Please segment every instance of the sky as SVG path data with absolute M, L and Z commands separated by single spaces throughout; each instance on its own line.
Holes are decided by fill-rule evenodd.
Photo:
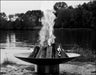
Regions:
M 1 12 L 5 12 L 7 15 L 11 14 L 20 13 L 24 13 L 29 10 L 40 10 L 53 9 L 53 5 L 57 2 L 63 2 L 67 3 L 68 6 L 73 5 L 71 6 L 75 7 L 79 4 L 83 4 L 84 2 L 87 3 L 91 0 L 89 0 L 81 1 L 83 0 L 79 1 L 81 0 L 77 1 L 73 0 L 74 1 L 70 0 L 72 1 L 66 1 L 62 0 L 64 1 L 58 0 L 60 1 L 1 1 Z

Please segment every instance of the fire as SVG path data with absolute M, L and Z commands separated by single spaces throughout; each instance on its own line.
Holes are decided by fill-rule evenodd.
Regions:
M 55 38 L 56 38 L 53 33 L 54 31 L 54 27 L 53 29 L 54 25 L 54 21 L 56 17 L 55 16 L 52 11 L 48 10 L 46 11 L 44 11 L 44 18 L 43 16 L 41 20 L 42 24 L 42 27 L 39 34 L 40 37 L 39 38 L 40 42 L 40 46 L 36 46 L 35 45 L 34 50 L 29 56 L 29 57 L 36 58 L 63 58 L 68 57 L 61 45 L 56 46 L 58 45 L 55 43 Z
M 46 10 L 45 12 L 44 10 L 44 15 L 41 20 L 42 24 L 42 27 L 39 34 L 40 38 L 39 36 L 40 44 L 42 46 L 47 46 L 47 45 L 51 46 L 51 44 L 55 42 L 55 38 L 56 38 L 53 33 L 54 31 L 54 27 L 53 29 L 54 25 L 54 21 L 56 17 L 55 16 L 51 10 Z

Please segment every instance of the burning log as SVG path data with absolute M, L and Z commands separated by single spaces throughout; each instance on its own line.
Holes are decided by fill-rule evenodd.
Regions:
M 51 46 L 43 47 L 45 46 L 39 47 L 40 46 L 35 46 L 34 50 L 29 56 L 29 57 L 36 58 L 64 58 L 68 57 L 68 56 L 64 50 L 61 46 L 62 45 L 56 46 L 56 44 L 52 44 Z
M 40 48 L 39 46 L 35 46 L 34 51 L 28 56 L 34 58 L 36 57 L 38 52 L 39 52 Z
M 53 55 L 52 50 L 52 46 L 48 46 L 47 49 L 46 54 L 46 58 L 52 58 L 52 53 Z
M 46 56 L 46 51 L 47 47 L 41 47 L 36 57 L 37 58 L 45 58 Z
M 57 52 L 56 57 L 59 58 L 64 58 L 68 57 L 68 56 L 65 51 L 62 47 L 61 45 L 62 44 L 58 45 L 57 51 L 56 54 Z
M 67 58 L 68 56 L 64 50 L 63 48 L 61 51 L 61 57 L 59 58 Z

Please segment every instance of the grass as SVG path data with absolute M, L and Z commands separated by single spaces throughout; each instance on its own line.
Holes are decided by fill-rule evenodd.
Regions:
M 4 66 L 4 67 L 8 65 L 18 65 L 16 63 L 8 60 L 5 60 L 0 66 Z
M 79 58 L 75 59 L 75 61 L 85 62 L 89 62 L 87 61 L 92 62 L 96 62 L 96 51 L 88 48 L 82 48 L 77 45 L 73 47 L 72 47 L 69 52 L 77 53 L 81 55 Z
M 80 74 L 74 73 L 63 72 L 63 73 L 59 75 L 82 75 Z

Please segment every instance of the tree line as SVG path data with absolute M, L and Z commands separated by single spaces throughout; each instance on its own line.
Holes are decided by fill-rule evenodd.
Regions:
M 61 6 L 61 8 L 59 7 L 60 5 L 59 4 L 61 3 L 57 4 L 59 3 L 55 4 L 55 7 L 54 7 L 56 11 L 56 13 L 55 13 L 57 17 L 55 25 L 55 27 L 64 28 L 68 27 L 69 28 L 95 28 L 96 30 L 96 1 L 92 1 L 94 2 L 83 3 L 85 4 L 79 5 L 75 8 L 74 8 L 71 6 L 68 7 L 66 4 L 67 3 L 60 4 L 65 6 Z M 56 7 L 57 5 L 57 9 Z
M 92 28 L 96 29 L 96 1 L 92 1 L 92 2 L 85 3 L 74 8 L 72 6 L 68 6 L 65 2 L 59 2 L 55 3 L 54 7 L 53 7 L 55 11 L 54 13 L 56 16 L 55 22 L 55 26 L 53 27 L 58 28 Z M 42 26 L 40 20 L 43 16 L 43 11 L 39 10 L 31 10 L 33 11 L 28 11 L 25 13 L 18 13 L 14 15 L 9 15 L 8 18 L 7 18 L 5 13 L 0 13 L 0 29 L 33 29 L 40 28 Z
M 31 10 L 33 11 L 28 11 L 25 13 L 18 13 L 14 15 L 10 15 L 7 17 L 5 13 L 0 13 L 0 29 L 33 29 L 35 27 L 40 27 L 41 26 L 41 22 L 39 21 L 43 15 L 43 12 L 40 10 Z

